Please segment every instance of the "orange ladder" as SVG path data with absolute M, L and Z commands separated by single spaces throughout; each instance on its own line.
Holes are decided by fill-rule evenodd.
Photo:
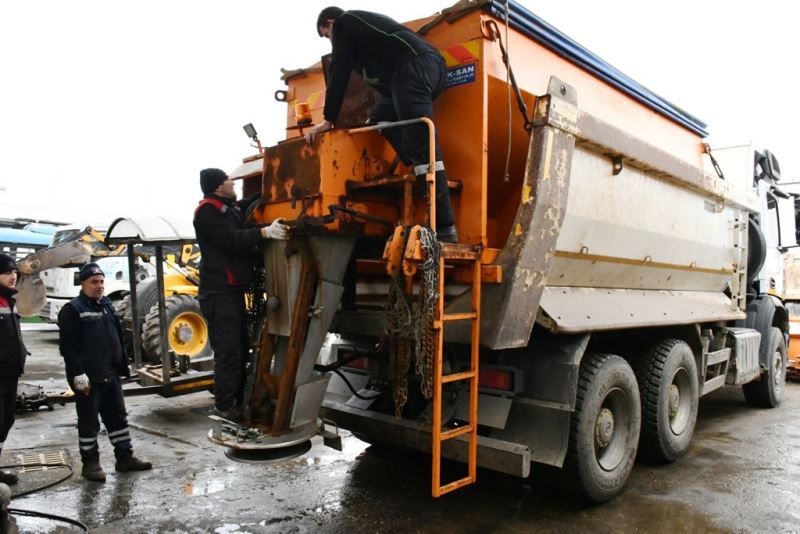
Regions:
M 432 472 L 432 496 L 438 497 L 475 482 L 477 465 L 478 389 L 480 325 L 481 277 L 480 253 L 472 250 L 464 251 L 469 246 L 442 244 L 442 253 L 439 260 L 438 297 L 436 317 L 434 328 L 436 335 L 436 348 L 433 372 Z M 470 370 L 443 375 L 443 359 L 444 327 L 449 321 L 471 320 Z M 471 264 L 472 276 L 472 312 L 444 314 L 444 278 L 446 262 Z M 457 381 L 469 381 L 469 424 L 442 431 L 442 403 L 443 385 Z M 465 477 L 443 485 L 441 481 L 442 442 L 464 435 L 468 436 L 468 452 L 467 457 L 468 473 Z

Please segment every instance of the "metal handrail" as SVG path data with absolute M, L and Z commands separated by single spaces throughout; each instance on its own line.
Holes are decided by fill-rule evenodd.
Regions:
M 432 120 L 426 117 L 421 117 L 414 119 L 409 119 L 393 122 L 384 122 L 373 125 L 355 128 L 347 130 L 348 134 L 353 134 L 371 131 L 377 131 L 419 123 L 423 123 L 427 125 L 429 133 L 429 160 L 428 171 L 426 174 L 426 182 L 428 189 L 428 202 L 429 222 L 431 229 L 436 230 L 436 213 L 435 200 L 436 196 L 435 171 L 435 126 Z

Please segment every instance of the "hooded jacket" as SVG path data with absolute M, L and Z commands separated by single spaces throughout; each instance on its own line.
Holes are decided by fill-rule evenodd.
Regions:
M 393 74 L 398 68 L 414 58 L 426 54 L 440 55 L 437 49 L 411 30 L 388 17 L 380 14 L 365 11 L 351 10 L 343 13 L 335 19 L 331 36 L 332 56 L 324 110 L 324 118 L 335 124 L 339 114 L 349 81 L 351 71 L 356 72 L 370 85 L 384 96 L 390 96 L 389 86 Z
M 18 377 L 23 373 L 27 354 L 27 350 L 22 339 L 19 318 L 15 310 L 16 300 L 14 296 L 18 291 L 0 285 L 0 377 Z

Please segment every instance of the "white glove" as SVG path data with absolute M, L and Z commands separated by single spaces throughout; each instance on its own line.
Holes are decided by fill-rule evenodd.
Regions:
M 284 219 L 282 218 L 278 218 L 272 222 L 269 226 L 260 228 L 262 237 L 270 239 L 285 240 L 289 239 L 289 227 L 283 223 Z
M 333 130 L 334 124 L 326 120 L 321 123 L 310 130 L 304 135 L 305 142 L 309 144 L 313 142 L 317 135 L 326 131 Z
M 90 388 L 90 382 L 88 376 L 84 373 L 73 378 L 73 383 L 76 390 L 87 395 Z

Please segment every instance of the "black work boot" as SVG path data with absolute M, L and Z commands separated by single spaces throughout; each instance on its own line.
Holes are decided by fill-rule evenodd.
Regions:
M 127 456 L 118 458 L 115 465 L 115 470 L 118 472 L 143 471 L 152 469 L 152 464 L 149 462 L 143 461 L 133 456 Z
M 453 243 L 458 243 L 458 236 L 455 224 L 450 226 L 442 227 L 437 230 L 437 237 L 440 242 Z
M 16 474 L 6 471 L 0 471 L 0 482 L 10 486 L 18 484 L 18 477 Z
M 214 416 L 215 415 L 225 420 L 233 422 L 238 423 L 242 422 L 244 418 L 242 408 L 239 406 L 234 406 L 227 410 L 221 410 L 215 407 L 212 412 Z
M 84 463 L 82 469 L 81 475 L 85 478 L 91 481 L 102 482 L 106 482 L 106 475 L 98 461 L 90 461 Z

